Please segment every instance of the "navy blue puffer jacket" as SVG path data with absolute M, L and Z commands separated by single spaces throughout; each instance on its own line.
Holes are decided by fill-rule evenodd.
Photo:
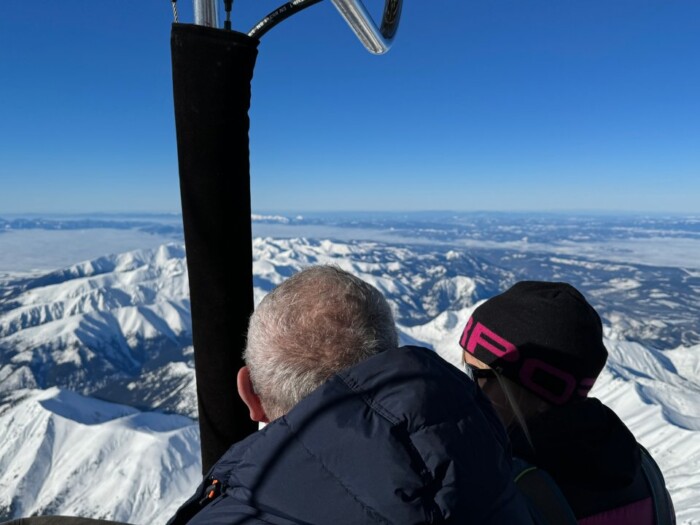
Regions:
M 431 351 L 416 347 L 405 347 L 381 353 L 336 375 L 297 405 L 290 413 L 231 447 L 213 467 L 206 481 L 170 521 L 170 525 L 297 524 L 341 525 L 348 524 L 500 524 L 507 525 L 532 524 L 528 511 L 512 481 L 510 451 L 506 435 L 491 406 L 471 380 Z M 218 482 L 208 489 L 214 478 Z

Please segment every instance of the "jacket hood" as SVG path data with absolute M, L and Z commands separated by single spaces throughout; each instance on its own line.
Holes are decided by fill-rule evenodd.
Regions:
M 521 429 L 512 427 L 510 433 L 514 454 L 546 470 L 561 484 L 573 484 L 597 490 L 613 489 L 629 485 L 637 476 L 641 463 L 641 458 L 635 438 L 615 413 L 595 398 L 588 398 L 564 406 L 556 407 L 527 421 L 528 430 L 532 441 L 532 448 Z

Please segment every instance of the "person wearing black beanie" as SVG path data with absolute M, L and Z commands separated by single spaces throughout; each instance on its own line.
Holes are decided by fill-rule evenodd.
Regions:
M 561 491 L 580 525 L 658 525 L 675 522 L 673 507 L 658 466 L 613 411 L 588 394 L 605 364 L 608 354 L 603 342 L 602 322 L 598 314 L 579 291 L 568 283 L 533 281 L 522 281 L 477 307 L 468 321 L 460 339 L 467 370 L 490 400 L 508 430 L 515 457 L 548 473 Z M 523 479 L 519 486 L 526 492 L 537 492 Z

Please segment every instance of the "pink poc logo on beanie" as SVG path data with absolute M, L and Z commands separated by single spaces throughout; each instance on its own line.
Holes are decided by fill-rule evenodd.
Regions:
M 480 322 L 475 322 L 473 316 L 468 322 L 460 339 L 460 346 L 478 359 L 487 364 L 491 364 L 494 369 L 528 389 L 543 399 L 557 405 L 562 405 L 571 400 L 574 394 L 585 398 L 595 382 L 596 378 L 586 378 L 578 379 L 571 373 L 535 357 L 522 357 L 518 347 Z M 490 354 L 490 358 L 485 356 L 483 352 Z

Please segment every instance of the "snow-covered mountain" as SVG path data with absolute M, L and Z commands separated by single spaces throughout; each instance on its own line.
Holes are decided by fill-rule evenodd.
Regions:
M 192 344 L 188 283 L 184 249 L 181 245 L 165 245 L 155 250 L 146 250 L 104 257 L 34 277 L 14 280 L 0 284 L 0 393 L 21 388 L 43 388 L 57 386 L 142 408 L 163 410 L 196 417 L 196 399 L 193 393 Z
M 197 431 L 194 421 L 196 408 L 187 276 L 184 247 L 170 243 L 155 249 L 102 257 L 57 271 L 0 279 L 0 438 L 0 518 L 47 512 L 111 518 L 138 524 L 162 524 L 193 489 L 199 478 Z M 697 276 L 679 269 L 614 263 L 560 255 L 457 249 L 452 246 L 330 240 L 259 238 L 254 240 L 254 280 L 256 301 L 297 270 L 309 264 L 337 264 L 375 285 L 388 297 L 399 323 L 403 341 L 429 345 L 457 365 L 459 334 L 474 305 L 522 278 L 568 280 L 583 290 L 604 316 L 610 360 L 594 392 L 614 409 L 658 460 L 671 488 L 681 523 L 700 523 L 700 418 L 700 328 L 697 323 Z M 87 484 L 100 488 L 87 495 Z
M 74 515 L 138 523 L 163 523 L 191 493 L 200 476 L 198 427 L 187 417 L 144 412 L 122 405 L 116 405 L 53 387 L 45 390 L 20 390 L 2 396 L 0 410 L 0 521 L 20 516 L 39 515 Z

